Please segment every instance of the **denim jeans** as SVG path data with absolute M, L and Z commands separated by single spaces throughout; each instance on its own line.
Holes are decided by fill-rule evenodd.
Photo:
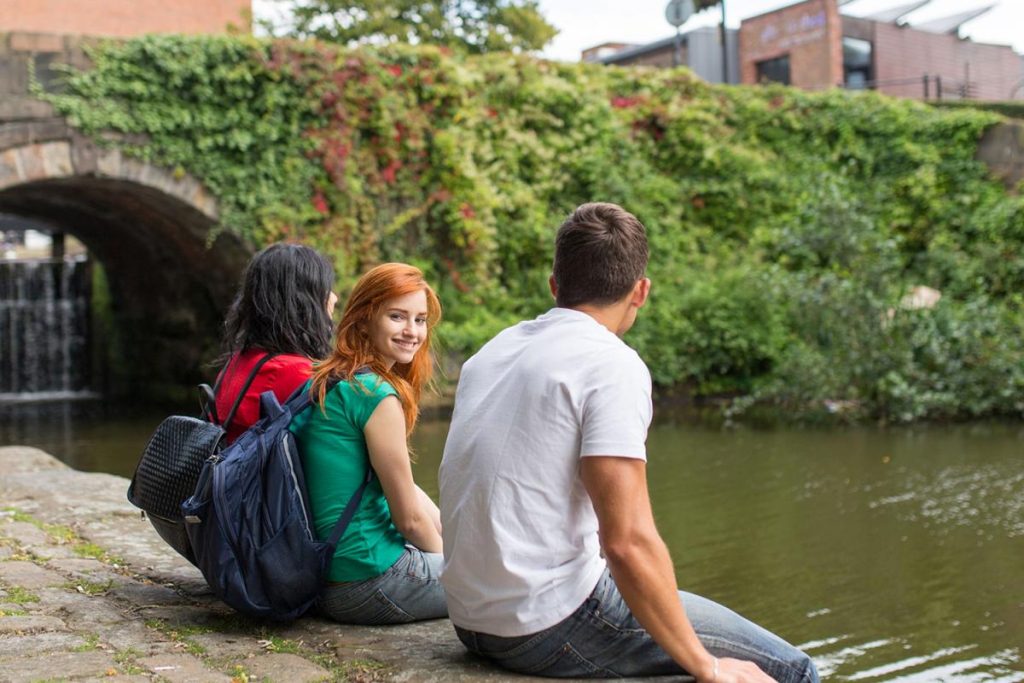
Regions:
M 341 623 L 367 625 L 399 624 L 422 620 L 447 617 L 447 608 L 444 593 L 438 578 L 442 563 L 442 554 L 426 553 L 409 545 L 395 563 L 382 574 L 365 580 L 330 584 L 322 592 L 318 600 L 318 609 L 325 615 Z
M 459 637 L 469 650 L 492 660 L 503 667 L 521 673 L 543 676 L 570 678 L 605 678 L 683 674 L 694 680 L 661 649 L 633 617 L 607 570 L 590 596 L 573 614 L 554 626 L 534 634 L 518 637 L 501 637 L 455 628 Z M 819 679 L 815 666 L 808 656 L 773 634 L 726 608 L 702 597 L 680 591 L 680 599 L 700 640 L 711 654 L 718 657 L 733 657 L 754 662 L 771 677 L 780 682 L 816 683 Z

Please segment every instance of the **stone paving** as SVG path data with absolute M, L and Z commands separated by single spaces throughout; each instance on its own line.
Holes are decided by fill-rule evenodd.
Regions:
M 466 653 L 447 620 L 378 628 L 346 626 L 312 616 L 287 624 L 262 623 L 241 618 L 211 594 L 197 569 L 168 548 L 125 498 L 128 481 L 120 476 L 73 471 L 50 455 L 31 447 L 0 447 L 0 683 L 55 680 L 204 682 L 259 681 L 424 681 L 455 682 L 544 680 L 507 674 Z

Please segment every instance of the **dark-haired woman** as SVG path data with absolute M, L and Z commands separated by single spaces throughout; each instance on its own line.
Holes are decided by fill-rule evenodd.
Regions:
M 334 271 L 327 259 L 311 248 L 299 244 L 275 243 L 253 256 L 245 271 L 242 286 L 227 315 L 224 331 L 222 369 L 216 396 L 216 409 L 219 420 L 226 420 L 235 401 L 257 364 L 262 363 L 241 399 L 229 425 L 224 423 L 229 443 L 259 419 L 259 395 L 271 389 L 282 402 L 311 376 L 313 359 L 324 358 L 331 349 L 332 315 L 338 297 L 333 293 Z

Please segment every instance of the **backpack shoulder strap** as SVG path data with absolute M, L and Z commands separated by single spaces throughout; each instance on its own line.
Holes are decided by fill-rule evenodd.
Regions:
M 336 546 L 347 527 L 351 521 L 360 503 L 366 488 L 375 477 L 373 467 L 368 465 L 366 475 L 363 481 L 355 492 L 336 523 L 330 535 L 326 541 L 332 548 Z
M 304 391 L 305 383 L 296 388 L 293 392 L 286 400 L 284 404 L 290 411 L 293 417 L 308 407 L 313 401 L 309 391 Z M 329 393 L 342 379 L 335 377 L 328 380 L 325 394 Z M 355 373 L 355 375 L 365 374 L 370 372 L 369 368 L 365 366 L 358 369 Z
M 279 354 L 275 353 L 267 353 L 256 363 L 250 372 L 243 386 L 237 395 L 226 418 L 221 424 L 222 427 L 228 428 L 241 402 L 261 368 L 270 360 Z M 214 389 L 216 393 L 216 386 Z
M 332 548 L 336 546 L 357 510 L 367 486 L 376 478 L 372 466 L 368 466 L 365 478 L 355 492 L 343 511 L 326 541 Z M 303 391 L 304 385 L 297 389 L 287 401 L 287 405 L 291 410 L 292 416 L 310 406 L 312 399 L 308 391 Z M 327 385 L 327 392 L 329 392 L 340 382 L 340 378 L 332 378 Z M 366 366 L 356 369 L 355 375 L 367 374 L 372 371 Z
M 218 374 L 212 389 L 215 394 L 217 392 L 224 378 L 227 374 L 232 364 L 236 362 L 240 357 L 241 353 L 240 352 L 233 355 L 228 361 Z
M 291 416 L 293 417 L 307 408 L 311 405 L 313 401 L 309 391 L 305 390 L 307 382 L 302 382 L 292 393 L 286 400 L 282 406 L 290 411 Z M 333 380 L 328 383 L 328 392 L 332 389 L 336 381 Z
M 216 401 L 216 393 L 220 386 L 223 379 L 227 374 L 232 364 L 238 360 L 240 353 L 232 355 L 218 373 L 212 387 L 206 383 L 201 383 L 197 385 L 199 392 L 200 407 L 202 419 L 219 426 L 222 424 L 217 410 Z
M 353 495 L 340 516 L 326 542 L 332 547 L 336 546 L 344 532 L 352 520 L 367 487 L 375 478 L 375 473 L 372 467 L 368 462 L 366 474 L 364 479 Z M 354 375 L 370 374 L 372 370 L 367 366 L 363 366 L 355 371 Z M 334 385 L 329 385 L 329 390 Z

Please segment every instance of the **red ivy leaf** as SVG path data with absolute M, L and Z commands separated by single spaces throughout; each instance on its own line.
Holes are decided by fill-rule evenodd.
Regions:
M 642 100 L 638 97 L 613 97 L 611 101 L 612 107 L 620 109 L 636 107 Z
M 325 196 L 318 190 L 314 195 L 311 202 L 315 210 L 322 215 L 326 215 L 329 213 L 329 209 Z
M 402 167 L 402 161 L 395 159 L 381 172 L 382 179 L 387 183 L 391 184 L 395 183 L 397 170 Z

